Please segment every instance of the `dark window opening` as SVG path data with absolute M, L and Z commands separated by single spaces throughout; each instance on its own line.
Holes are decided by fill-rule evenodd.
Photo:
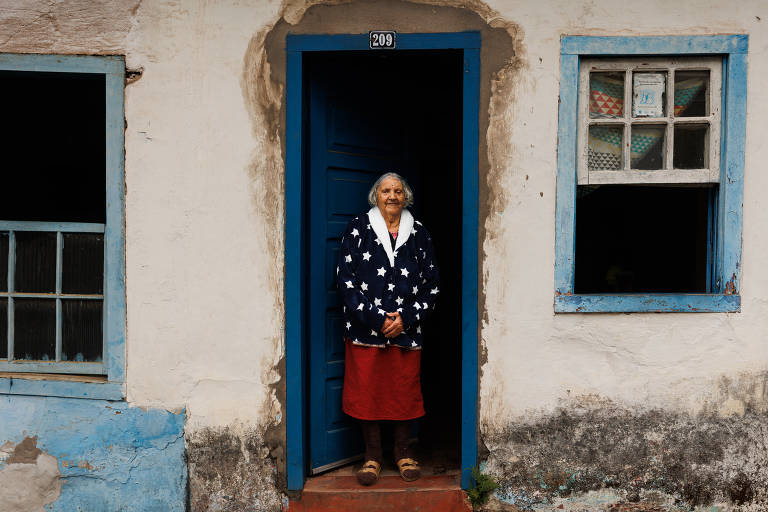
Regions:
M 14 299 L 14 359 L 24 360 L 54 361 L 56 356 L 56 300 L 42 299 Z
M 4 359 L 7 358 L 7 341 L 8 311 L 8 298 L 0 298 L 0 359 Z
M 706 293 L 708 268 L 708 214 L 710 202 L 717 188 L 607 185 L 578 187 L 576 223 L 575 293 Z
M 4 100 L 3 121 L 0 131 L 0 147 L 2 151 L 4 200 L 0 204 L 0 221 L 9 221 L 106 223 L 106 83 L 104 73 L 79 73 L 0 71 L 0 94 Z M 101 361 L 103 353 L 103 311 L 104 237 L 103 233 L 77 233 L 49 224 L 8 229 L 0 233 L 0 300 L 0 358 L 21 361 Z M 19 297 L 21 293 L 36 294 L 36 297 Z
M 0 205 L 0 220 L 83 222 L 105 223 L 105 135 L 105 78 L 104 74 L 9 71 L 0 71 L 0 95 L 3 99 L 3 122 L 0 126 L 0 147 L 3 157 L 3 180 L 4 198 Z

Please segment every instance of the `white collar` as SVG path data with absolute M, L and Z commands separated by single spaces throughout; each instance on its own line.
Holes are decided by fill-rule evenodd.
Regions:
M 376 205 L 369 210 L 368 215 L 370 223 L 379 241 L 386 252 L 391 266 L 394 267 L 394 252 L 402 246 L 408 239 L 411 233 L 413 227 L 414 221 L 412 214 L 407 209 L 403 209 L 400 219 L 400 224 L 394 250 L 392 248 L 386 223 Z

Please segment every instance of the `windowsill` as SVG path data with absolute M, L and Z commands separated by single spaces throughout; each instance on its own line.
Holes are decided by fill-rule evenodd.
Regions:
M 40 380 L 66 381 L 71 382 L 108 383 L 106 376 L 96 375 L 79 375 L 65 374 L 43 373 L 9 372 L 0 372 L 0 379 L 5 378 L 17 379 Z
M 122 383 L 109 382 L 105 376 L 52 374 L 27 373 L 0 372 L 0 394 L 44 396 L 71 398 L 100 399 L 109 400 L 122 400 L 124 396 Z
M 683 312 L 706 313 L 740 312 L 740 295 L 712 294 L 582 294 L 580 295 L 556 295 L 554 302 L 555 313 L 640 313 Z

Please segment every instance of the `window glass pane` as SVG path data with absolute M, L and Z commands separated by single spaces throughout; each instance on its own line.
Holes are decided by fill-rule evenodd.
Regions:
M 622 145 L 623 135 L 623 126 L 589 126 L 589 133 L 588 160 L 588 167 L 590 171 L 595 170 L 616 170 L 623 169 Z
M 0 298 L 0 359 L 7 359 L 7 323 L 8 319 L 7 316 L 8 298 Z
M 0 292 L 8 292 L 7 286 L 8 264 L 9 236 L 7 232 L 0 232 Z
M 589 113 L 591 118 L 619 118 L 623 117 L 624 90 L 624 73 L 613 73 L 601 72 L 601 73 L 590 73 L 590 92 Z
M 52 299 L 14 299 L 14 359 L 27 360 L 55 360 L 55 336 L 56 314 L 56 301 Z
M 669 187 L 625 185 L 578 186 L 576 215 L 575 293 L 706 293 L 707 259 L 707 214 L 717 190 L 703 187 Z
M 655 170 L 663 168 L 663 157 L 664 139 L 666 125 L 633 125 L 631 139 L 631 159 L 630 163 L 632 169 Z
M 105 113 L 105 75 L 96 73 L 71 73 L 15 71 L 0 71 L 0 97 L 13 100 L 3 102 L 0 130 L 0 147 L 3 157 L 3 189 L 9 191 L 0 203 L 0 220 L 95 222 L 105 223 L 106 130 Z
M 707 153 L 708 126 L 704 125 L 681 125 L 677 124 L 674 130 L 674 168 L 681 169 L 703 169 L 708 168 Z
M 62 289 L 62 293 L 95 294 L 101 294 L 103 290 L 103 255 L 104 251 L 103 234 L 95 234 L 69 233 L 63 235 Z
M 675 76 L 674 109 L 674 115 L 680 117 L 709 116 L 709 110 L 707 104 L 707 92 L 709 84 L 709 70 L 705 71 L 676 71 Z
M 14 287 L 16 292 L 37 292 L 54 293 L 56 284 L 56 233 L 42 232 L 16 232 L 16 259 Z
M 665 102 L 666 90 L 666 72 L 655 72 L 651 73 L 633 73 L 633 108 L 632 113 L 633 117 L 664 117 L 666 114 Z
M 102 360 L 102 300 L 71 300 L 63 299 L 62 304 L 62 360 L 82 362 L 93 362 Z

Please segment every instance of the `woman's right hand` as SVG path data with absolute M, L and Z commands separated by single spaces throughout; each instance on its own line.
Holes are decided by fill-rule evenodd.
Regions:
M 404 328 L 402 317 L 401 317 L 399 312 L 392 313 L 387 313 L 386 316 L 387 317 L 382 328 L 382 333 L 388 338 L 394 338 L 398 336 L 403 332 Z

